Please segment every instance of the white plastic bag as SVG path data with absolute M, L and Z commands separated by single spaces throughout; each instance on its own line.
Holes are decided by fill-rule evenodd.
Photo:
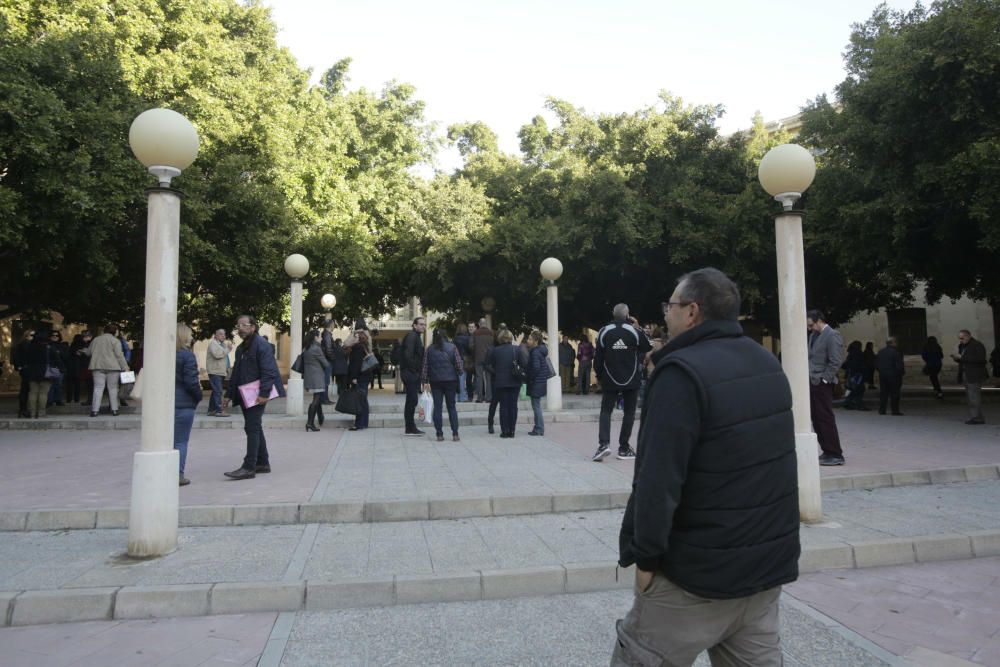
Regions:
M 418 405 L 418 421 L 421 421 L 427 424 L 433 424 L 433 419 L 432 415 L 433 411 L 433 399 L 431 393 L 428 391 L 424 391 L 421 396 Z

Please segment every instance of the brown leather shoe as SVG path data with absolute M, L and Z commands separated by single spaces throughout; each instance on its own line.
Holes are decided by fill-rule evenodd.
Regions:
M 259 465 L 255 467 L 255 473 L 260 474 L 270 473 L 271 469 L 270 465 Z
M 224 475 L 232 479 L 236 480 L 251 479 L 255 477 L 255 471 L 242 468 L 229 472 L 225 472 Z

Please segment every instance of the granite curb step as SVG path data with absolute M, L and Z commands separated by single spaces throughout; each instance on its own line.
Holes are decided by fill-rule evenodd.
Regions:
M 630 493 L 628 489 L 577 493 L 392 500 L 183 506 L 179 510 L 179 525 L 183 527 L 208 527 L 326 523 L 366 523 L 423 520 L 446 520 L 463 518 L 539 514 L 625 508 Z M 821 479 L 822 492 L 985 481 L 1000 479 L 1000 466 L 991 464 L 955 468 L 875 473 L 826 477 Z M 0 510 L 0 531 L 32 531 L 127 528 L 129 510 L 125 508 Z
M 612 562 L 589 562 L 508 569 L 320 581 L 312 580 L 134 586 L 0 592 L 0 626 L 12 626 L 116 619 L 142 619 L 246 613 L 311 611 L 425 603 L 488 600 L 624 589 L 632 587 L 632 568 L 619 568 Z M 799 562 L 801 573 L 1000 556 L 1000 529 L 959 534 L 942 534 L 805 548 Z
M 10 418 L 0 419 L 0 430 L 141 430 L 141 418 L 139 414 L 114 416 L 104 415 L 94 418 L 83 416 L 49 416 L 36 419 Z M 555 412 L 543 412 L 546 423 L 565 423 L 598 422 L 600 408 L 582 408 Z M 296 430 L 304 428 L 306 416 L 289 416 L 281 413 L 265 414 L 262 426 L 268 430 Z M 243 429 L 243 421 L 238 412 L 229 417 L 220 418 L 197 415 L 193 427 L 197 429 Z M 400 410 L 393 413 L 371 413 L 369 420 L 369 428 L 404 428 L 404 420 Z M 484 411 L 460 411 L 459 426 L 485 426 L 488 422 L 488 412 Z M 325 429 L 346 428 L 353 425 L 354 416 L 336 413 L 326 417 Z M 517 423 L 527 425 L 534 423 L 531 411 L 522 409 L 519 413 Z M 617 410 L 612 413 L 612 421 L 622 421 L 622 412 Z M 495 424 L 500 424 L 497 416 Z

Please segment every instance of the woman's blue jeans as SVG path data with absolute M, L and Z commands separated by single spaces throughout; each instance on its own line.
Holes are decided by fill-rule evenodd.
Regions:
M 188 447 L 188 443 L 192 429 L 195 413 L 195 408 L 175 408 L 174 437 L 174 449 L 179 450 L 179 471 L 182 477 L 184 473 Z
M 448 382 L 430 382 L 433 400 L 433 419 L 436 435 L 443 436 L 443 424 L 442 403 L 446 402 L 449 415 L 449 422 L 453 434 L 457 435 L 459 425 L 456 404 L 456 392 L 458 383 L 454 381 Z
M 541 402 L 541 397 L 531 397 L 531 403 L 534 416 L 534 426 L 533 430 L 537 433 L 542 434 L 544 433 L 544 425 L 543 412 Z

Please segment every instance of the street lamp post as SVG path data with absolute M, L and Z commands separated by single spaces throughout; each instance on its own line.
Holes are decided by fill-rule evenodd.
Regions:
M 292 278 L 291 285 L 291 300 L 290 361 L 294 362 L 301 352 L 302 344 L 302 279 L 309 271 L 309 261 L 300 254 L 292 254 L 285 259 L 284 268 L 287 274 Z M 286 413 L 292 416 L 298 416 L 303 414 L 303 380 L 301 374 L 290 369 L 287 388 Z
M 147 189 L 148 205 L 143 350 L 144 399 L 141 414 L 141 449 L 134 454 L 127 551 L 130 556 L 143 557 L 165 555 L 177 547 L 179 458 L 173 446 L 177 307 L 179 252 L 180 192 L 170 187 L 170 181 L 193 162 L 198 153 L 199 139 L 196 130 L 184 116 L 169 109 L 151 109 L 140 114 L 132 123 L 129 134 L 130 145 L 135 155 L 158 180 L 158 186 Z
M 540 264 L 540 272 L 547 285 L 547 323 L 549 343 L 548 352 L 549 359 L 554 369 L 559 369 L 559 362 L 558 291 L 556 280 L 562 275 L 563 269 L 561 261 L 550 256 Z M 562 410 L 561 378 L 557 371 L 555 376 L 548 380 L 546 397 L 548 410 Z
M 775 216 L 776 247 L 779 296 L 781 353 L 782 365 L 791 386 L 796 444 L 800 515 L 802 521 L 815 522 L 822 520 L 822 507 L 818 459 L 818 440 L 812 430 L 809 397 L 808 356 L 802 223 L 803 211 L 791 210 L 794 204 L 811 184 L 815 175 L 815 160 L 806 149 L 795 144 L 784 144 L 771 149 L 762 159 L 759 169 L 759 180 L 766 191 L 782 204 L 783 211 Z
M 321 299 L 321 306 L 326 312 L 326 319 L 328 323 L 332 319 L 331 312 L 332 308 L 336 306 L 336 297 L 332 294 L 326 293 Z

